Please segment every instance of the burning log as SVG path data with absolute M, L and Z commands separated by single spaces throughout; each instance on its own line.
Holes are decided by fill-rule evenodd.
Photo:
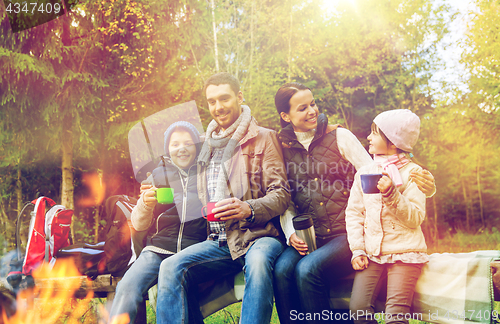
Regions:
M 89 291 L 83 300 L 75 304 L 74 293 L 80 288 L 81 282 L 81 277 L 72 259 L 67 259 L 60 262 L 56 263 L 53 269 L 44 264 L 33 272 L 33 276 L 35 281 L 35 287 L 33 288 L 22 290 L 18 293 L 17 298 L 12 302 L 13 295 L 2 291 L 1 301 L 2 309 L 2 323 L 9 324 L 54 324 L 60 322 L 61 319 L 67 319 L 69 323 L 78 321 L 88 310 L 90 301 L 93 297 L 93 291 Z M 39 281 L 47 283 L 42 290 L 37 286 Z M 7 299 L 7 303 L 3 302 Z
M 10 318 L 15 314 L 16 310 L 16 298 L 14 294 L 10 288 L 4 282 L 0 281 L 0 323 L 2 324 L 5 322 L 5 318 Z
M 72 289 L 73 297 L 78 298 L 86 298 L 90 293 L 94 293 L 96 297 L 105 298 L 114 293 L 118 282 L 122 278 L 112 277 L 110 274 L 98 276 L 94 281 L 90 281 L 86 276 L 81 276 L 61 278 L 40 278 L 35 281 L 36 287 L 41 291 L 51 289 L 53 293 L 69 290 L 62 284 L 67 280 L 76 280 L 78 283 L 78 288 L 73 290 Z

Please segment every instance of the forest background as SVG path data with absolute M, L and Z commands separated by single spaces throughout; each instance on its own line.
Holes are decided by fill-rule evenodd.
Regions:
M 456 9 L 439 0 L 231 0 L 119 0 L 99 1 L 82 0 L 71 3 L 71 11 L 57 19 L 36 27 L 15 33 L 11 31 L 5 7 L 0 3 L 0 239 L 4 243 L 3 251 L 11 250 L 14 243 L 15 219 L 24 203 L 41 195 L 50 197 L 75 211 L 72 228 L 74 242 L 96 242 L 105 223 L 100 217 L 99 208 L 105 198 L 116 194 L 139 195 L 139 184 L 134 178 L 128 145 L 128 131 L 139 121 L 166 108 L 192 100 L 196 101 L 204 126 L 210 119 L 202 93 L 204 80 L 217 71 L 227 71 L 239 78 L 246 102 L 261 126 L 279 130 L 279 119 L 274 106 L 274 96 L 279 86 L 289 81 L 300 81 L 311 88 L 321 111 L 329 117 L 330 123 L 340 123 L 353 132 L 365 146 L 373 117 L 384 110 L 406 108 L 418 114 L 422 121 L 420 138 L 414 154 L 436 177 L 437 194 L 427 201 L 427 218 L 424 224 L 426 239 L 431 246 L 438 244 L 438 239 L 463 233 L 499 236 L 496 228 L 500 213 L 500 161 L 499 150 L 500 112 L 500 1 L 472 0 L 464 35 L 455 46 L 460 49 L 464 71 L 459 83 L 445 78 L 438 83 L 430 79 L 447 64 L 438 50 L 447 46 L 449 27 L 458 16 Z

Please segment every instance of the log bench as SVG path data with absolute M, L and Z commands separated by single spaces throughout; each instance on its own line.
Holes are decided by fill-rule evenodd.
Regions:
M 244 285 L 244 278 L 242 272 L 233 278 L 223 278 L 218 282 L 201 288 L 200 304 L 202 312 L 205 317 L 233 303 L 240 301 L 243 295 Z M 80 277 L 81 283 L 80 287 L 75 293 L 75 297 L 84 298 L 91 288 L 94 292 L 94 298 L 104 298 L 113 299 L 117 283 L 121 279 L 108 275 L 101 275 L 89 285 L 85 276 Z M 484 292 L 486 296 L 493 293 L 494 301 L 500 301 L 500 260 L 489 260 L 489 267 L 490 275 L 478 276 L 482 284 L 476 287 L 475 292 Z M 347 308 L 352 284 L 353 276 L 349 276 L 334 283 L 335 289 L 331 291 L 330 302 L 331 306 L 338 309 Z M 477 268 L 475 258 L 466 259 L 461 258 L 475 252 L 456 254 L 442 254 L 439 258 L 452 258 L 460 255 L 458 259 L 449 259 L 455 262 L 450 266 L 458 269 L 466 262 L 473 265 L 471 269 Z M 429 297 L 419 295 L 418 282 L 414 300 L 413 308 L 427 316 L 424 300 L 429 300 Z M 447 319 L 445 313 L 440 313 L 441 318 L 423 318 L 424 321 L 439 323 L 458 323 L 449 314 Z M 146 323 L 145 301 L 139 310 L 136 323 Z M 37 287 L 43 290 L 53 286 L 49 279 L 35 281 Z M 382 312 L 386 297 L 382 294 L 377 303 L 377 310 Z M 457 303 L 452 308 L 447 311 L 470 311 Z M 154 289 L 150 293 L 150 303 L 155 304 Z M 450 281 L 452 285 L 461 286 L 463 280 L 458 280 L 456 284 Z M 451 278 L 459 275 L 452 273 L 443 273 Z M 490 322 L 484 320 L 470 319 L 474 322 Z M 435 314 L 433 310 L 429 307 L 428 315 Z M 465 287 L 465 292 L 469 292 L 470 287 Z M 466 313 L 466 321 L 471 314 Z M 482 253 L 491 251 L 478 251 Z M 493 285 L 487 285 L 489 281 Z

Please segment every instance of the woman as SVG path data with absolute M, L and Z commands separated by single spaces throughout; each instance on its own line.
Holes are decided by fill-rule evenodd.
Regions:
M 324 310 L 329 311 L 329 278 L 340 278 L 352 273 L 351 259 L 352 255 L 349 248 L 346 231 L 345 210 L 356 170 L 373 161 L 356 137 L 346 129 L 328 125 L 328 118 L 319 112 L 310 89 L 298 82 L 284 84 L 278 91 L 275 97 L 275 104 L 281 119 L 282 130 L 279 135 L 292 193 L 292 204 L 281 220 L 289 246 L 275 263 L 275 294 L 276 306 L 281 323 L 295 323 L 299 313 L 303 313 L 310 322 L 321 321 L 321 316 L 314 317 L 315 313 L 321 315 Z M 308 246 L 294 232 L 291 220 L 294 213 L 299 214 L 308 213 L 313 217 L 318 249 L 307 255 Z M 412 178 L 423 192 L 433 194 L 435 189 L 432 175 L 425 170 L 418 174 L 413 174 Z

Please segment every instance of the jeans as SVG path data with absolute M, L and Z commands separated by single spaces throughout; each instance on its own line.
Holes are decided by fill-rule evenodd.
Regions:
M 383 279 L 387 275 L 387 296 L 385 312 L 385 323 L 408 323 L 408 318 L 405 314 L 410 314 L 411 319 L 410 310 L 417 281 L 420 275 L 423 264 L 415 264 L 398 262 L 394 263 L 380 264 L 369 260 L 369 267 L 356 273 L 350 303 L 350 307 L 353 313 L 360 314 L 355 321 L 355 323 L 376 324 L 377 322 L 374 316 L 375 310 L 375 301 L 385 282 Z
M 252 323 L 261 324 L 270 322 L 273 304 L 273 270 L 275 261 L 283 250 L 283 245 L 278 239 L 270 237 L 263 237 L 256 240 L 244 256 L 235 260 L 232 259 L 228 246 L 219 247 L 217 242 L 209 240 L 192 245 L 161 263 L 158 281 L 157 316 L 157 324 L 172 323 L 203 323 L 196 294 L 198 284 L 229 275 L 235 275 L 243 269 L 245 277 L 245 287 L 242 304 L 241 315 L 241 324 Z
M 163 260 L 171 255 L 163 255 L 150 251 L 146 250 L 141 252 L 138 258 L 125 273 L 122 279 L 118 284 L 110 313 L 110 322 L 113 317 L 121 314 L 128 313 L 130 318 L 130 322 L 133 323 L 137 314 L 137 309 L 143 300 L 143 296 L 147 293 L 149 288 L 153 286 L 157 281 L 160 265 Z
M 335 237 L 308 255 L 302 257 L 291 245 L 285 250 L 276 262 L 274 275 L 275 279 L 275 301 L 280 323 L 295 323 L 299 322 L 297 314 L 302 313 L 320 313 L 324 310 L 330 310 L 329 297 L 329 292 L 330 288 L 329 281 L 330 278 L 340 278 L 348 275 L 354 271 L 351 265 L 351 257 L 352 255 L 347 242 L 347 235 L 343 234 Z

